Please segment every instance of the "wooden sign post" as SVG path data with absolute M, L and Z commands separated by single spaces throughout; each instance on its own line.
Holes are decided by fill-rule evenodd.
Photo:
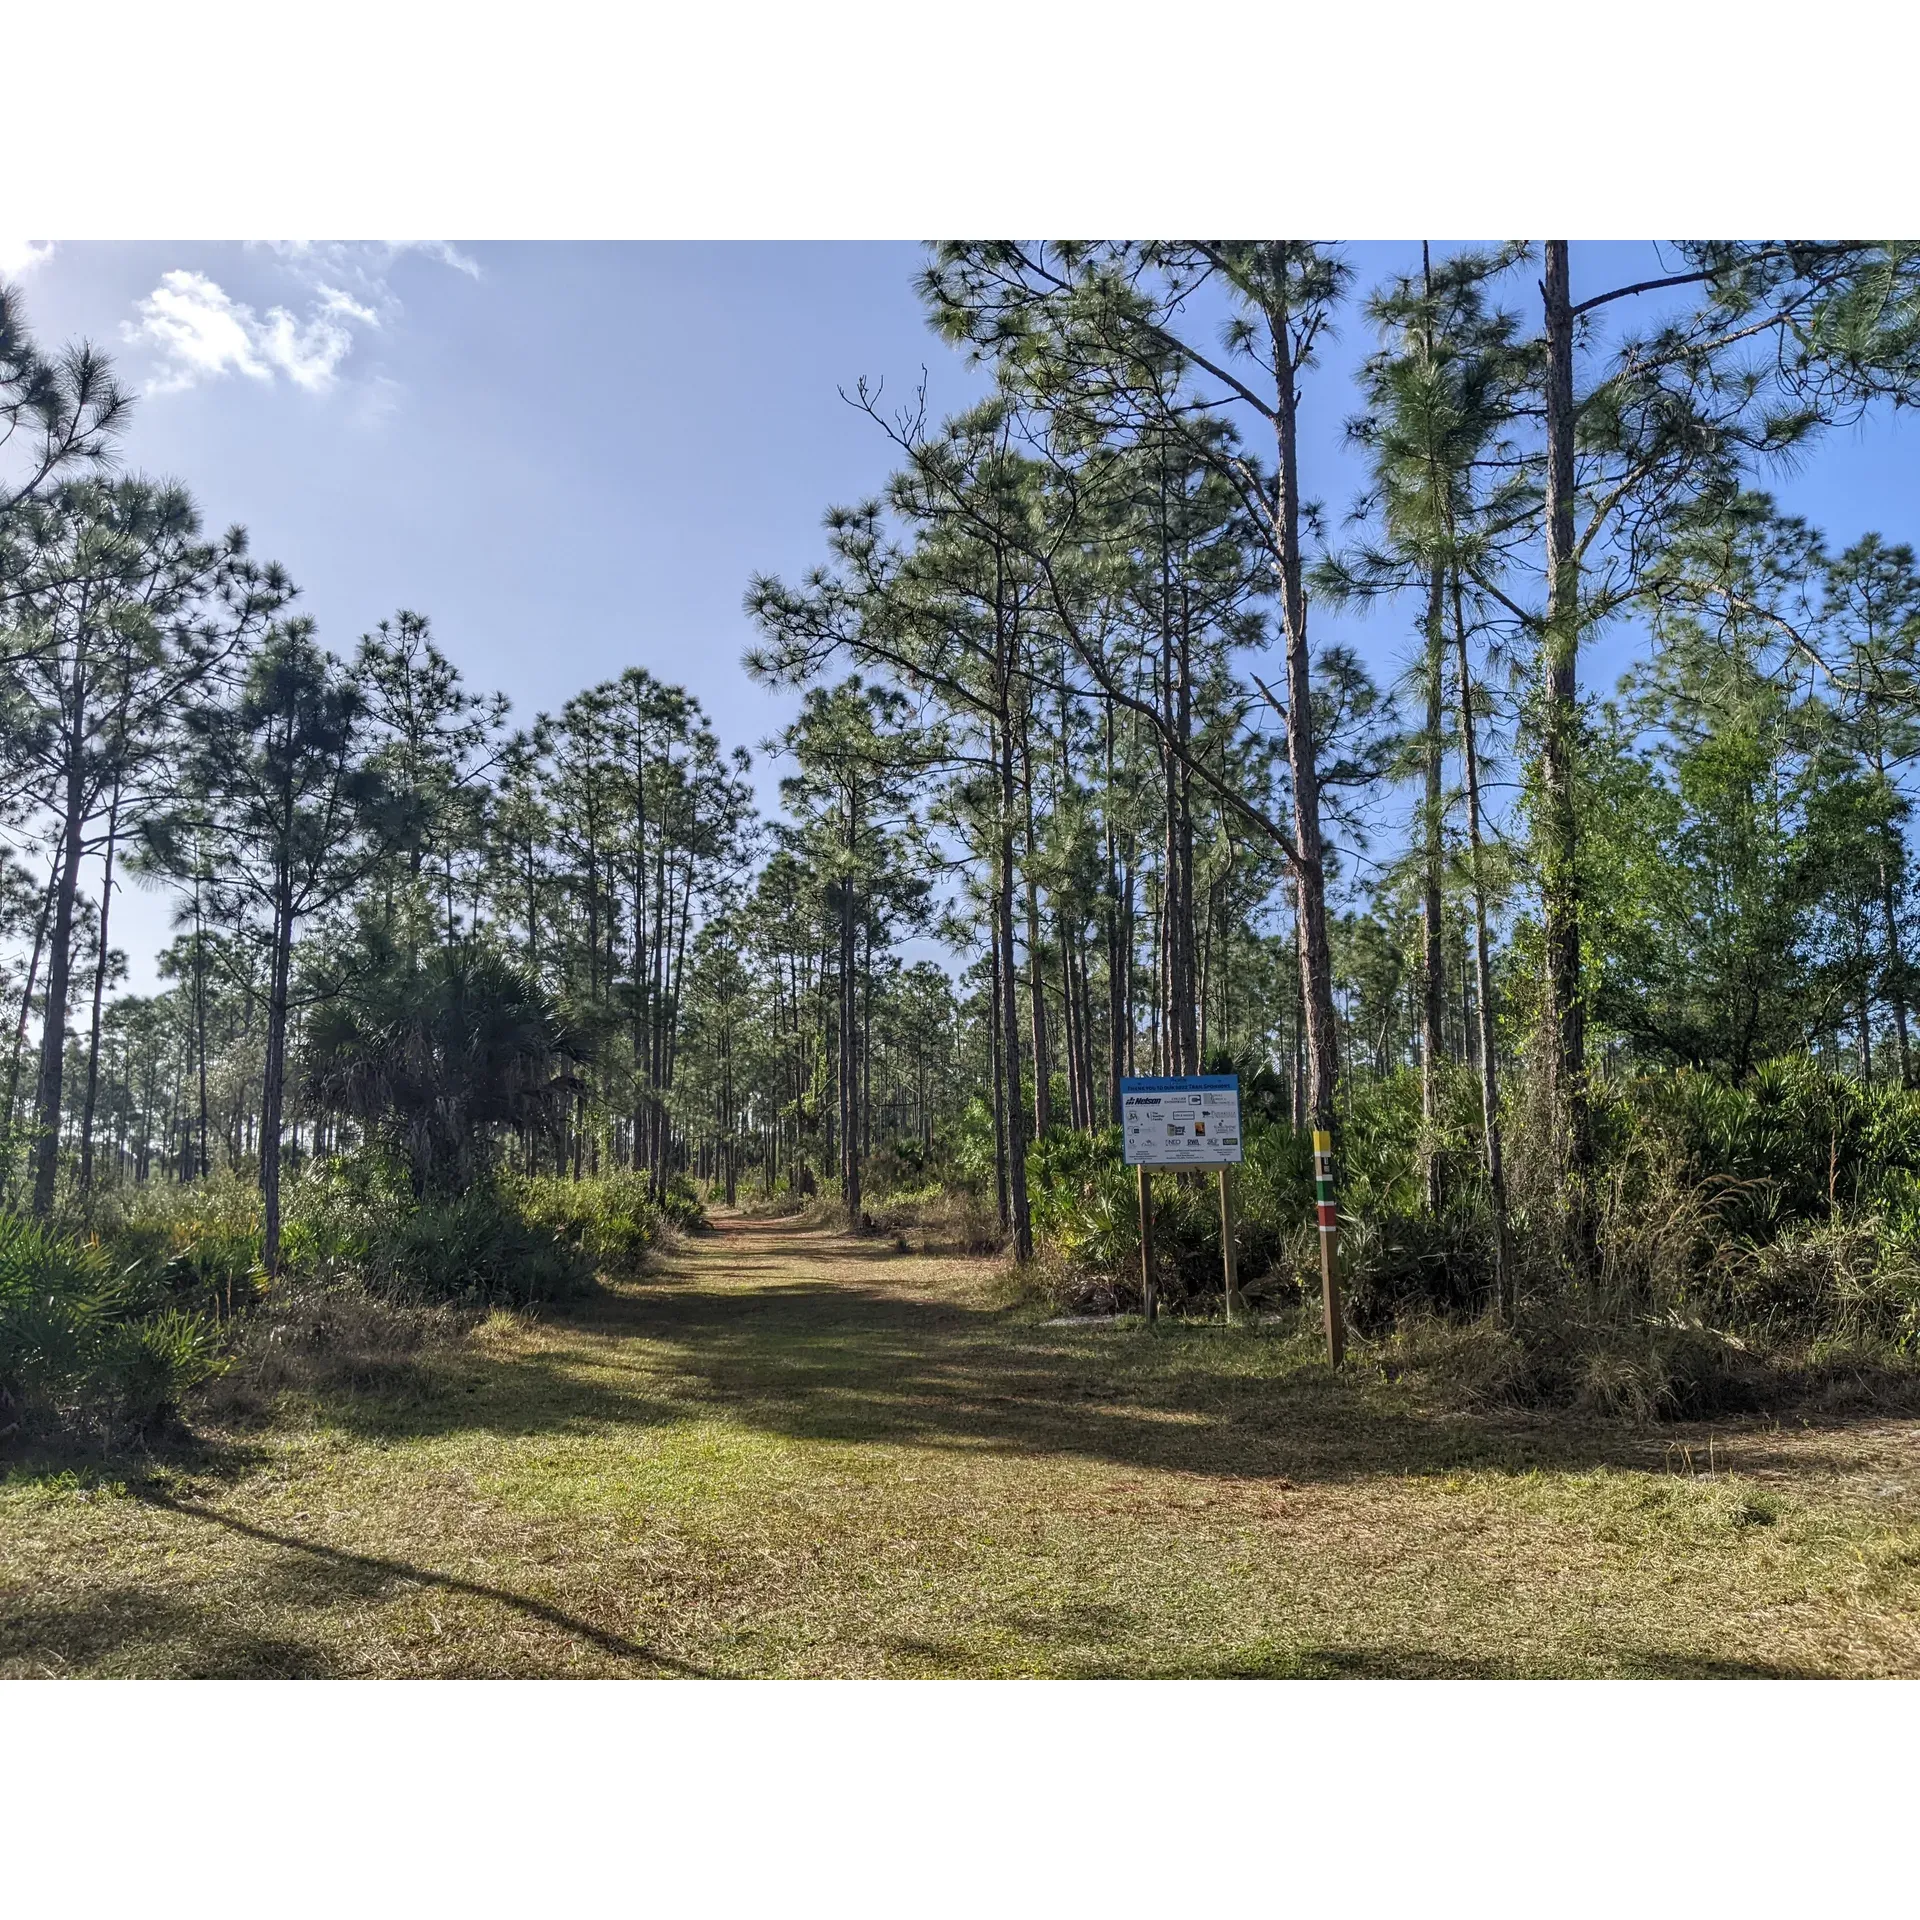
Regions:
M 1157 1276 L 1153 1237 L 1153 1212 L 1150 1168 L 1142 1163 L 1137 1169 L 1138 1203 L 1144 1317 L 1150 1326 L 1157 1320 Z
M 1221 1165 L 1219 1174 L 1221 1233 L 1225 1295 L 1225 1318 L 1230 1325 L 1245 1308 L 1245 1302 L 1239 1292 L 1235 1213 L 1234 1172 L 1229 1165 Z

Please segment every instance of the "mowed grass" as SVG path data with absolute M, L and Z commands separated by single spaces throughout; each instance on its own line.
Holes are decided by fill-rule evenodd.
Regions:
M 1920 1428 L 1905 1421 L 1812 1430 L 1591 1427 L 1446 1414 L 1361 1362 L 1332 1380 L 1305 1329 L 1051 1325 L 1001 1302 L 989 1264 L 915 1257 L 790 1226 L 725 1219 L 653 1274 L 561 1318 L 489 1321 L 468 1342 L 409 1360 L 358 1393 L 146 1463 L 26 1462 L 0 1482 L 0 1672 L 9 1675 L 1045 1675 L 1086 1676 L 1879 1675 L 1920 1673 Z

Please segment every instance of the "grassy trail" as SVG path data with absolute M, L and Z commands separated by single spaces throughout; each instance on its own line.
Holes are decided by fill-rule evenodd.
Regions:
M 498 1317 L 458 1348 L 395 1366 L 354 1395 L 139 1469 L 19 1466 L 0 1485 L 0 1675 L 1703 1675 L 1920 1674 L 1920 1428 L 1909 1422 L 1795 1431 L 1723 1427 L 1706 1434 L 1491 1421 L 1437 1412 L 1363 1364 L 1331 1381 L 1305 1338 L 1217 1327 L 1051 1326 L 997 1304 L 986 1264 L 915 1257 L 786 1225 L 725 1218 L 644 1281 L 616 1284 L 582 1310 L 533 1323 Z

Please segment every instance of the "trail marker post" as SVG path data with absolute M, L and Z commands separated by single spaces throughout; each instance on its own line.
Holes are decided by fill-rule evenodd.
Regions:
M 1315 1189 L 1323 1286 L 1323 1317 L 1329 1365 L 1336 1369 L 1342 1365 L 1344 1353 L 1344 1324 L 1338 1271 L 1339 1233 L 1333 1169 L 1333 1145 L 1331 1132 L 1314 1129 Z
M 1153 1249 L 1151 1172 L 1155 1168 L 1213 1168 L 1219 1171 L 1223 1259 L 1228 1319 L 1240 1309 L 1231 1181 L 1233 1169 L 1243 1158 L 1238 1078 L 1234 1075 L 1124 1078 L 1121 1082 L 1123 1159 L 1136 1168 L 1141 1246 L 1143 1302 L 1149 1324 L 1157 1317 L 1157 1275 Z

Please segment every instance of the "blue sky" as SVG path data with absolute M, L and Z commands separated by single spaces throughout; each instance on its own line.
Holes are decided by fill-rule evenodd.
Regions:
M 147 242 L 0 248 L 44 345 L 86 335 L 112 352 L 142 397 L 125 448 L 126 466 L 188 482 L 212 525 L 247 524 L 257 554 L 286 564 L 325 640 L 344 653 L 373 622 L 405 605 L 430 615 L 439 641 L 476 686 L 505 690 L 520 721 L 632 663 L 687 686 L 705 703 L 726 742 L 758 746 L 791 704 L 748 683 L 739 662 L 750 634 L 739 603 L 754 570 L 798 573 L 820 556 L 822 510 L 873 491 L 888 472 L 885 442 L 837 393 L 864 375 L 905 396 L 926 368 L 936 409 L 962 403 L 975 379 L 926 329 L 911 286 L 921 249 L 908 244 L 531 244 L 283 247 Z M 1912 429 L 1879 420 L 1832 439 L 1775 489 L 1843 544 L 1871 526 L 1902 540 L 1917 530 Z M 1338 518 L 1362 479 L 1340 433 L 1354 405 L 1350 370 L 1371 343 L 1354 314 L 1306 391 L 1302 484 Z M 1336 616 L 1318 612 L 1315 639 L 1352 638 L 1383 679 L 1398 669 L 1407 615 Z M 148 955 L 165 933 L 164 901 L 135 893 L 116 902 L 116 942 L 129 949 L 135 988 L 152 983 Z M 1576 296 L 1657 269 L 1651 247 L 1584 243 L 1575 247 Z M 1362 243 L 1350 250 L 1361 291 L 1418 262 L 1418 244 Z M 1612 681 L 1625 636 L 1590 663 L 1589 681 Z M 761 765 L 762 791 L 772 805 L 777 770 Z

